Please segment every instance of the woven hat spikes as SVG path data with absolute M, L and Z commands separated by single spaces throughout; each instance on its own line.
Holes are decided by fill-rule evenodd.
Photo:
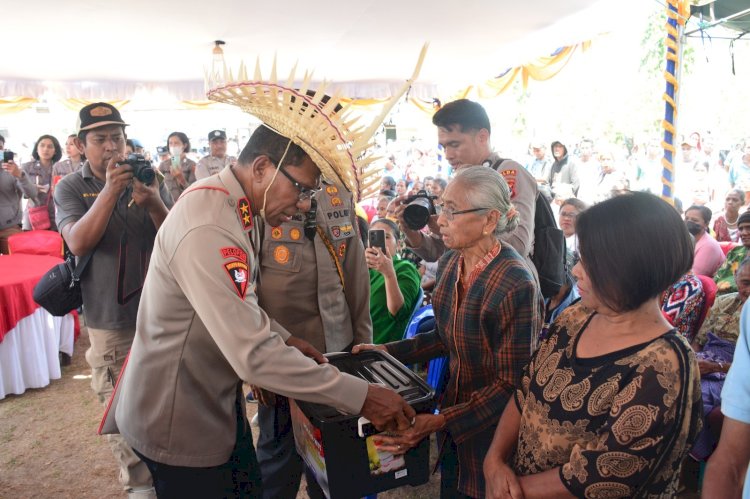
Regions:
M 297 64 L 292 68 L 287 79 L 283 84 L 278 82 L 275 56 L 269 78 L 265 80 L 261 76 L 260 62 L 257 58 L 253 79 L 248 78 L 247 69 L 244 63 L 240 64 L 236 81 L 231 70 L 224 64 L 223 75 L 216 71 L 206 74 L 207 97 L 211 100 L 231 104 L 258 118 L 265 124 L 301 147 L 311 158 L 319 168 L 324 177 L 341 185 L 354 194 L 357 200 L 377 191 L 379 181 L 378 170 L 369 168 L 377 158 L 370 154 L 373 138 L 385 118 L 399 99 L 406 93 L 413 82 L 418 76 L 428 45 L 424 44 L 412 77 L 385 104 L 379 116 L 368 125 L 359 123 L 360 117 L 355 114 L 351 102 L 336 110 L 342 98 L 339 90 L 328 96 L 329 82 L 322 81 L 314 92 L 309 92 L 312 80 L 312 72 L 306 72 L 299 88 L 294 87 Z

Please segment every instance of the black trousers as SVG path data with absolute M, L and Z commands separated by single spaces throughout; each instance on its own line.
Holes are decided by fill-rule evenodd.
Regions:
M 145 462 L 152 475 L 155 489 L 159 499 L 173 499 L 191 497 L 211 499 L 212 498 L 262 498 L 261 478 L 249 426 L 246 435 L 238 441 L 232 454 L 227 462 L 219 466 L 202 468 L 174 466 L 153 461 L 134 449 L 135 453 Z
M 159 499 L 178 499 L 194 497 L 204 499 L 224 498 L 253 499 L 262 497 L 262 483 L 260 470 L 252 440 L 251 430 L 240 405 L 244 403 L 240 384 L 238 388 L 236 444 L 230 457 L 226 462 L 218 466 L 206 468 L 174 466 L 154 461 L 143 455 L 137 449 L 133 450 L 147 466 L 153 478 L 154 488 Z

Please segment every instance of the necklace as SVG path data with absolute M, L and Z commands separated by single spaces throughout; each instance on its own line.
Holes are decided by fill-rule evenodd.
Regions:
M 736 225 L 739 217 L 739 211 L 733 222 L 730 222 L 725 213 L 725 220 L 728 226 L 732 226 Z

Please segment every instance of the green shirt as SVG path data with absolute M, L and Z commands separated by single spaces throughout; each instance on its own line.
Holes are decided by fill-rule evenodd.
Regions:
M 384 274 L 372 269 L 369 270 L 370 278 L 370 312 L 373 328 L 373 340 L 375 344 L 382 344 L 402 339 L 416 304 L 420 288 L 420 275 L 412 262 L 394 257 L 393 262 L 399 288 L 404 298 L 404 304 L 394 317 L 388 309 Z
M 714 279 L 717 285 L 717 293 L 719 295 L 738 291 L 736 284 L 734 275 L 741 262 L 747 254 L 747 248 L 744 246 L 739 246 L 730 250 L 725 261 L 715 274 Z

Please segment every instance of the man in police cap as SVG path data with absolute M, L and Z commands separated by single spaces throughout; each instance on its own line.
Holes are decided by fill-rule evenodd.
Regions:
M 354 344 L 372 343 L 372 325 L 369 313 L 369 277 L 362 244 L 358 236 L 358 230 L 352 195 L 342 187 L 332 184 L 325 184 L 312 200 L 310 211 L 276 227 L 266 225 L 261 254 L 261 285 L 259 289 L 259 302 L 262 308 L 294 336 L 306 340 L 321 352 L 349 351 Z M 262 474 L 265 498 L 293 498 L 297 496 L 303 464 L 295 449 L 288 399 L 282 396 L 259 397 L 258 418 L 260 430 L 258 442 L 258 458 Z M 313 479 L 308 475 L 308 488 Z
M 113 402 L 118 430 L 148 465 L 158 494 L 170 497 L 254 497 L 260 494 L 260 479 L 241 389 L 243 380 L 288 397 L 330 405 L 348 414 L 361 414 L 379 428 L 409 428 L 416 413 L 396 392 L 337 371 L 311 344 L 293 336 L 259 307 L 257 293 L 262 223 L 274 228 L 290 222 L 297 213 L 310 211 L 312 193 L 321 189 L 320 176 L 342 179 L 351 185 L 352 158 L 359 158 L 371 137 L 353 134 L 330 106 L 320 106 L 320 99 L 300 99 L 299 91 L 275 83 L 256 80 L 235 85 L 228 82 L 208 92 L 211 99 L 240 105 L 263 120 L 242 151 L 238 163 L 188 187 L 159 232 L 144 289 L 131 356 Z M 281 262 L 291 257 L 281 249 L 274 251 Z
M 225 130 L 213 130 L 208 135 L 210 154 L 200 159 L 196 166 L 195 173 L 197 179 L 205 178 L 217 173 L 225 167 L 236 162 L 236 158 L 226 155 L 227 145 L 227 138 Z

